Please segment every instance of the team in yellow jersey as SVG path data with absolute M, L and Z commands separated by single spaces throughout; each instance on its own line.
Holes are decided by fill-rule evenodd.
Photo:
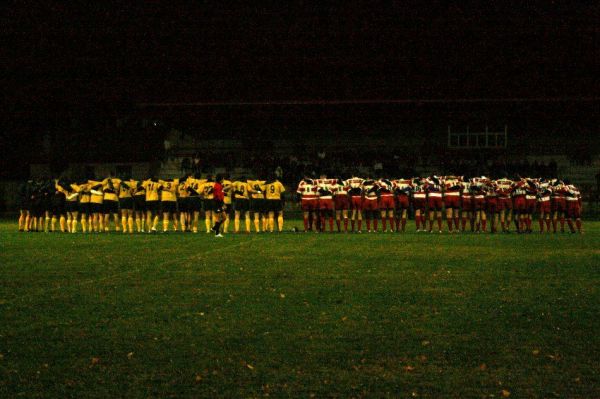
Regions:
M 162 231 L 198 232 L 200 216 L 204 215 L 205 231 L 210 234 L 218 219 L 224 233 L 229 232 L 230 220 L 234 220 L 233 233 L 250 233 L 254 224 L 254 232 L 283 231 L 283 194 L 286 188 L 277 180 L 247 179 L 243 177 L 231 180 L 227 175 L 221 182 L 220 188 L 224 196 L 222 205 L 217 203 L 213 193 L 216 183 L 213 177 L 197 174 L 175 179 L 160 179 L 156 177 L 138 180 L 122 176 L 118 178 L 111 176 L 101 179 L 95 178 L 77 182 L 60 180 L 48 181 L 43 185 L 31 182 L 23 185 L 23 197 L 34 198 L 41 204 L 31 208 L 45 210 L 23 212 L 19 220 L 19 228 L 24 231 L 29 229 L 52 231 L 95 233 L 114 231 L 129 233 L 157 232 L 159 223 L 162 219 Z M 29 194 L 26 190 L 35 191 L 35 195 Z

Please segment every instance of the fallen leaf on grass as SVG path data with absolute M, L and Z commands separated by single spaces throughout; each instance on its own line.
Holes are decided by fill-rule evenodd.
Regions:
M 281 299 L 285 298 L 285 294 L 281 293 L 280 294 L 280 298 L 283 298 Z
M 251 370 L 254 370 L 254 367 L 250 364 L 246 364 L 246 367 Z
M 487 369 L 487 365 L 484 363 L 483 363 L 479 366 L 479 370 L 481 371 L 485 371 Z
M 502 397 L 506 398 L 510 397 L 511 393 L 510 391 L 504 389 L 501 391 Z
M 430 343 L 430 341 L 425 340 L 421 342 L 422 346 L 428 346 Z
M 540 351 L 539 349 L 534 349 L 532 352 L 533 355 L 535 356 L 539 355 Z
M 202 376 L 199 374 L 198 373 L 195 377 L 195 381 L 198 382 L 200 382 L 202 380 Z
M 91 360 L 91 365 L 96 365 L 100 363 L 100 358 L 96 357 L 93 357 Z
M 343 316 L 341 319 L 343 321 L 345 321 L 349 318 L 347 316 Z
M 132 358 L 134 354 L 134 352 L 129 352 L 127 355 L 128 360 L 129 359 L 133 359 Z
M 409 365 L 406 366 L 402 368 L 404 369 L 404 370 L 408 372 L 410 372 L 414 370 L 414 367 Z

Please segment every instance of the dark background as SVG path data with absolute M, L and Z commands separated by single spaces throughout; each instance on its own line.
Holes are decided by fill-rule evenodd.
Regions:
M 37 157 L 34 145 L 42 135 L 49 134 L 54 142 L 95 149 L 87 156 L 107 156 L 100 148 L 122 142 L 122 130 L 102 128 L 120 118 L 163 117 L 179 126 L 210 126 L 244 135 L 273 134 L 279 125 L 294 133 L 308 125 L 348 131 L 360 124 L 376 126 L 415 120 L 440 126 L 471 121 L 501 125 L 508 121 L 521 126 L 520 135 L 533 135 L 554 125 L 573 126 L 584 142 L 597 139 L 600 4 L 578 2 L 544 2 L 542 7 L 486 4 L 425 7 L 403 2 L 384 3 L 368 2 L 368 7 L 320 5 L 316 2 L 291 2 L 283 9 L 201 3 L 194 9 L 174 3 L 136 5 L 99 2 L 86 8 L 42 2 L 12 2 L 2 8 L 1 84 L 3 88 L 2 133 L 3 171 L 9 171 Z M 391 100 L 435 100 L 441 103 L 415 102 L 398 105 L 364 105 L 288 106 L 140 107 L 140 103 L 302 102 L 363 101 L 385 102 Z M 151 140 L 160 143 L 162 131 L 132 133 L 126 139 L 132 147 Z M 118 150 L 107 152 L 119 158 Z

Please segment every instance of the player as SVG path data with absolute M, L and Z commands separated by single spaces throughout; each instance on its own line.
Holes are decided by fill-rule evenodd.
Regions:
M 378 228 L 378 220 L 376 216 L 378 209 L 378 198 L 377 194 L 378 188 L 374 179 L 368 178 L 362 182 L 362 191 L 364 196 L 363 198 L 362 209 L 365 213 L 367 229 L 370 234 L 372 231 L 376 232 Z M 371 220 L 373 220 L 373 225 L 374 229 L 371 231 Z
M 212 214 L 215 219 L 214 225 L 211 229 L 215 234 L 216 237 L 221 238 L 224 236 L 221 233 L 221 226 L 224 221 L 225 215 L 224 195 L 222 182 L 224 180 L 222 175 L 218 174 L 216 177 L 214 182 L 206 182 L 210 183 L 210 189 L 209 194 L 212 196 L 213 206 L 210 207 Z
M 168 232 L 170 219 L 171 217 L 173 219 L 174 231 L 178 232 L 177 203 L 177 199 L 176 195 L 179 184 L 179 179 L 167 179 L 165 180 L 159 180 L 160 190 L 160 202 L 163 219 L 163 233 Z
M 348 233 L 348 210 L 350 207 L 350 200 L 348 194 L 348 188 L 345 183 L 342 179 L 338 178 L 333 186 L 333 191 L 334 205 L 336 217 L 336 223 L 338 232 L 341 232 L 341 219 L 343 218 L 344 233 Z
M 442 192 L 442 185 L 439 178 L 434 175 L 425 179 L 424 189 L 427 194 L 427 203 L 429 211 L 429 232 L 432 234 L 434 219 L 437 221 L 438 233 L 442 234 L 442 209 L 443 205 Z
M 473 198 L 471 190 L 471 180 L 461 182 L 461 230 L 463 233 L 466 229 L 467 220 L 469 221 L 471 233 L 474 231 L 474 225 Z
M 54 180 L 54 189 L 51 200 L 51 225 L 50 232 L 56 232 L 56 226 L 57 220 L 59 223 L 60 232 L 65 233 L 66 231 L 66 213 L 65 209 L 66 195 L 67 189 L 65 188 L 67 185 L 65 181 L 60 179 Z
M 146 229 L 150 230 L 146 223 L 146 189 L 142 181 L 138 181 L 133 187 L 133 194 L 134 208 L 136 228 L 137 233 L 144 233 Z
M 536 208 L 537 200 L 537 179 L 531 179 L 526 179 L 527 185 L 525 186 L 526 194 L 526 204 L 525 223 L 527 228 L 526 230 L 527 234 L 532 232 L 532 218 Z
M 88 183 L 90 187 L 90 191 L 91 195 L 90 200 L 90 211 L 92 215 L 92 222 L 90 230 L 96 233 L 104 232 L 103 202 L 104 197 L 103 188 L 103 181 L 89 180 Z
M 397 179 L 392 181 L 395 195 L 396 216 L 395 223 L 396 232 L 405 232 L 405 228 L 406 224 L 408 211 L 410 206 L 410 198 L 412 191 L 412 184 L 411 179 Z
M 231 217 L 233 215 L 232 196 L 233 196 L 232 181 L 230 180 L 228 175 L 224 175 L 223 181 L 222 181 L 224 196 L 224 201 L 225 209 L 224 207 L 225 214 L 225 218 L 223 222 L 223 227 L 222 229 L 223 233 L 228 233 L 229 226 Z
M 411 183 L 412 187 L 412 203 L 415 214 L 416 232 L 426 231 L 426 219 L 425 219 L 427 200 L 427 195 L 425 191 L 424 185 L 424 181 L 419 177 L 413 178 Z
M 579 190 L 576 186 L 571 184 L 568 180 L 565 180 L 566 197 L 567 209 L 567 222 L 571 233 L 575 233 L 575 228 L 573 225 L 573 219 L 575 222 L 576 228 L 578 233 L 583 234 L 581 218 L 582 204 L 581 195 Z
M 199 216 L 202 209 L 202 199 L 201 199 L 203 184 L 208 180 L 200 178 L 202 176 L 198 173 L 193 177 L 189 177 L 186 181 L 186 187 L 189 193 L 189 210 L 192 228 L 192 233 L 198 233 Z
M 133 195 L 138 182 L 130 178 L 129 179 L 120 181 L 118 193 L 119 201 L 119 205 L 121 216 L 121 225 L 123 233 L 133 233 L 134 221 L 134 202 Z
M 209 176 L 201 185 L 202 195 L 202 199 L 203 208 L 205 216 L 205 223 L 206 233 L 212 233 L 212 227 L 216 221 L 216 216 L 213 212 L 215 203 L 214 199 L 213 190 L 215 182 L 212 177 L 213 176 Z
M 329 227 L 329 231 L 333 233 L 333 217 L 334 211 L 333 194 L 334 186 L 336 183 L 336 179 L 328 179 L 324 174 L 314 182 L 317 184 L 317 189 L 319 196 L 318 206 L 319 212 L 319 221 L 320 231 L 325 232 L 326 228 L 326 220 L 328 221 Z
M 517 233 L 524 233 L 526 230 L 526 221 L 527 203 L 526 198 L 527 190 L 526 192 L 527 181 L 524 179 L 519 177 L 519 179 L 514 182 L 512 193 L 513 197 L 513 204 L 515 214 L 514 221 L 517 229 Z
M 552 180 L 552 189 L 553 192 L 551 198 L 551 210 L 553 213 L 552 219 L 552 223 L 553 233 L 557 233 L 557 225 L 560 221 L 560 229 L 561 233 L 564 233 L 564 229 L 565 217 L 567 205 L 566 199 L 567 195 L 567 190 L 566 186 L 563 181 L 556 179 Z
M 486 186 L 489 180 L 484 177 L 471 178 L 471 185 L 470 185 L 472 196 L 472 207 L 475 227 L 475 231 L 478 233 L 482 232 L 487 233 L 487 218 L 485 210 L 486 208 L 485 198 Z
M 391 232 L 394 232 L 394 210 L 395 206 L 394 195 L 394 187 L 392 182 L 388 179 L 380 178 L 376 183 L 378 189 L 379 197 L 379 201 L 378 205 L 382 222 L 382 227 L 384 232 L 388 232 L 387 226 L 387 222 L 389 222 Z
M 67 219 L 66 222 L 66 230 L 71 233 L 76 233 L 77 229 L 78 211 L 78 203 L 79 193 L 77 188 L 78 186 L 73 182 L 67 182 L 65 188 L 66 201 L 65 204 L 65 210 Z
M 363 190 L 362 185 L 365 179 L 354 176 L 344 182 L 347 188 L 348 186 L 348 193 L 350 197 L 350 206 L 352 211 L 351 218 L 351 226 L 353 233 L 355 230 L 355 226 L 358 233 L 362 233 L 362 211 L 363 199 L 362 201 Z
M 146 192 L 145 200 L 146 216 L 146 225 L 149 233 L 156 233 L 159 220 L 160 208 L 160 203 L 159 199 L 160 197 L 161 185 L 159 181 L 155 176 L 142 182 L 142 185 Z
M 462 176 L 455 176 L 452 175 L 448 176 L 444 176 L 441 180 L 444 191 L 443 194 L 443 200 L 446 212 L 446 219 L 448 230 L 451 233 L 460 231 L 459 221 L 460 219 L 460 201 Z
M 304 231 L 307 232 L 314 229 L 313 228 L 316 223 L 317 214 L 319 207 L 319 197 L 317 184 L 315 182 L 311 177 L 305 176 L 303 180 L 300 181 L 297 190 L 297 195 L 301 197 L 301 208 L 303 212 Z
M 18 222 L 18 232 L 28 232 L 30 227 L 30 221 L 31 217 L 30 213 L 31 201 L 31 197 L 33 182 L 34 181 L 30 180 L 19 185 L 18 193 L 20 214 Z
M 189 200 L 190 200 L 188 191 L 186 185 L 187 180 L 190 175 L 186 175 L 179 179 L 179 183 L 177 186 L 177 208 L 179 220 L 180 227 L 182 232 L 187 232 L 191 231 L 191 218 L 189 210 L 190 209 Z
M 545 224 L 547 234 L 550 232 L 551 225 L 551 221 L 550 217 L 551 213 L 551 203 L 552 187 L 550 184 L 550 182 L 542 180 L 537 183 L 537 201 L 538 221 L 539 225 L 540 233 L 544 233 L 544 222 Z
M 121 231 L 119 220 L 119 199 L 118 197 L 121 180 L 110 176 L 102 181 L 104 194 L 103 203 L 104 231 L 108 232 L 110 224 L 110 216 L 113 216 L 116 231 Z
M 243 215 L 245 223 L 245 232 L 248 234 L 251 230 L 250 208 L 249 189 L 249 185 L 244 177 L 240 177 L 240 179 L 232 183 L 232 188 L 234 211 L 234 232 L 239 234 L 240 228 L 240 219 Z
M 485 201 L 485 207 L 490 221 L 491 229 L 490 228 L 491 233 L 496 233 L 499 221 L 499 217 L 498 196 L 496 191 L 495 182 L 489 180 L 484 187 Z
M 275 217 L 277 217 L 277 224 L 278 232 L 282 232 L 284 220 L 283 217 L 283 198 L 282 194 L 285 192 L 285 188 L 281 182 L 274 177 L 265 184 L 266 209 L 268 210 L 268 217 L 269 231 L 274 233 L 275 223 Z
M 493 185 L 497 195 L 497 206 L 501 228 L 504 233 L 509 233 L 512 220 L 513 205 L 511 196 L 514 183 L 515 182 L 505 177 L 495 181 Z
M 91 232 L 92 229 L 90 205 L 91 195 L 89 183 L 86 181 L 81 182 L 73 184 L 73 188 L 78 194 L 78 210 L 83 233 Z

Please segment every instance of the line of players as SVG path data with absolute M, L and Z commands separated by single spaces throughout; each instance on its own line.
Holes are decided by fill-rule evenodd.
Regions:
M 303 212 L 304 230 L 326 231 L 328 221 L 329 231 L 333 231 L 334 213 L 338 232 L 362 232 L 362 223 L 364 218 L 368 232 L 378 231 L 378 220 L 381 219 L 383 231 L 404 232 L 409 210 L 412 206 L 417 231 L 442 232 L 442 217 L 444 212 L 449 233 L 465 231 L 486 232 L 490 222 L 490 232 L 510 232 L 512 221 L 518 233 L 532 233 L 532 218 L 537 212 L 540 232 L 557 232 L 558 224 L 562 233 L 566 221 L 571 232 L 582 232 L 581 216 L 582 204 L 579 189 L 568 181 L 525 178 L 510 179 L 504 178 L 493 180 L 486 177 L 465 178 L 461 176 L 432 176 L 425 178 L 418 177 L 409 179 L 379 179 L 352 177 L 348 179 L 328 179 L 325 175 L 317 179 L 306 177 L 299 183 L 297 190 Z
M 21 186 L 19 192 L 20 204 L 19 231 L 78 232 L 80 224 L 82 233 L 95 232 L 107 232 L 111 230 L 111 218 L 114 222 L 114 230 L 131 233 L 156 232 L 162 218 L 162 232 L 168 232 L 172 227 L 173 231 L 198 232 L 201 214 L 203 214 L 207 234 L 211 232 L 223 207 L 214 197 L 213 190 L 216 179 L 190 175 L 179 179 L 159 179 L 155 177 L 141 181 L 125 178 L 108 177 L 102 180 L 88 180 L 77 182 L 63 180 L 29 181 Z M 253 218 L 255 232 L 283 231 L 283 194 L 285 190 L 283 184 L 274 178 L 267 180 L 240 179 L 233 181 L 217 176 L 223 187 L 225 211 L 226 215 L 221 227 L 223 232 L 228 232 L 230 220 L 234 218 L 234 232 L 238 233 L 243 218 L 246 233 L 250 232 Z

